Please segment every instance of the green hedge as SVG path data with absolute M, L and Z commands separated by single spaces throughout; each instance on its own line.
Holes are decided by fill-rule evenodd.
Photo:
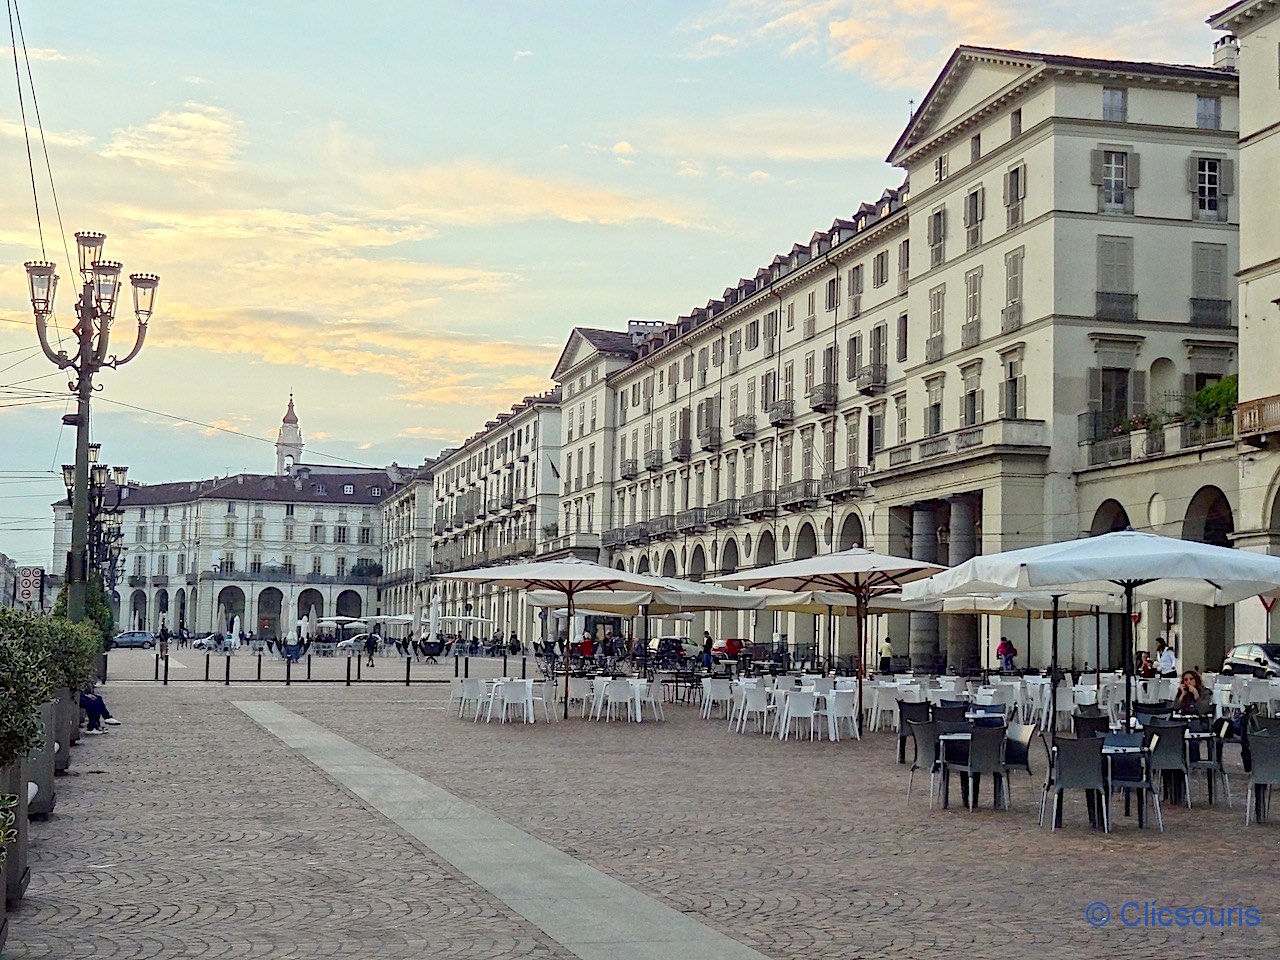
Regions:
M 38 718 L 39 708 L 51 698 L 53 689 L 57 685 L 53 663 L 55 648 L 50 632 L 51 618 L 0 608 L 0 693 L 0 766 L 9 766 L 18 762 L 44 741 Z M 78 631 L 82 644 L 84 640 L 83 631 Z

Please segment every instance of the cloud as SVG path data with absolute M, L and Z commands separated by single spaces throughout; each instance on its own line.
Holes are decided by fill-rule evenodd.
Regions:
M 689 160 L 683 160 L 679 162 L 676 172 L 677 176 L 686 177 L 692 177 L 696 178 L 705 176 L 705 171 L 700 164 L 695 161 Z
M 696 36 L 684 55 L 698 59 L 751 43 L 778 49 L 784 56 L 811 55 L 860 74 L 883 87 L 919 89 L 926 88 L 952 49 L 961 43 L 1113 57 L 1203 62 L 1208 50 L 1201 14 L 1179 17 L 1165 0 L 1043 0 L 1035 4 L 1010 0 L 828 0 L 721 0 L 680 26 L 680 33 Z
M 60 132 L 47 129 L 43 132 L 45 141 L 49 146 L 76 147 L 82 147 L 92 143 L 92 137 L 87 134 L 76 131 L 66 131 Z M 9 119 L 0 119 L 0 136 L 12 138 L 24 138 L 24 130 L 20 121 Z M 30 130 L 30 134 L 34 140 L 40 133 L 33 126 Z
M 534 52 L 530 50 L 516 50 L 512 59 L 517 62 L 523 59 L 534 56 Z
M 102 152 L 103 157 L 127 159 L 143 164 L 188 171 L 208 172 L 230 168 L 237 158 L 241 142 L 239 118 L 223 108 L 189 101 L 182 108 L 164 112 L 142 126 L 117 129 L 111 142 Z
M 891 142 L 898 135 L 881 121 L 865 117 L 855 108 L 845 110 L 813 106 L 794 106 L 758 109 L 714 117 L 658 117 L 636 122 L 636 136 L 645 144 L 647 153 L 690 161 L 695 157 L 700 160 L 745 161 L 764 159 L 783 163 L 840 161 L 882 157 L 885 141 Z
M 53 48 L 33 48 L 29 47 L 24 50 L 26 58 L 31 61 L 56 62 L 66 61 L 70 59 L 65 53 Z M 0 58 L 14 60 L 13 51 L 11 47 L 0 48 Z M 23 58 L 19 57 L 20 63 Z
M 625 140 L 620 140 L 611 148 L 614 154 L 620 156 L 628 156 L 636 154 L 638 152 L 634 146 L 629 142 Z

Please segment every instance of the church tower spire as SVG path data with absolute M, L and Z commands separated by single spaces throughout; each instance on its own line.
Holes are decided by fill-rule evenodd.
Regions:
M 290 474 L 295 466 L 302 462 L 303 440 L 297 415 L 295 411 L 292 392 L 290 393 L 286 412 L 283 416 L 276 443 L 277 466 L 277 474 L 282 476 Z

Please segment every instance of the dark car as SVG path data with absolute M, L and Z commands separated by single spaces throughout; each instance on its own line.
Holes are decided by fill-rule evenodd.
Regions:
M 1280 677 L 1280 644 L 1266 644 L 1248 643 L 1235 646 L 1228 653 L 1221 670 L 1223 675 L 1252 676 L 1260 678 L 1273 678 Z
M 147 631 L 127 631 L 119 634 L 111 641 L 110 648 L 133 648 L 152 649 L 156 643 L 155 635 Z

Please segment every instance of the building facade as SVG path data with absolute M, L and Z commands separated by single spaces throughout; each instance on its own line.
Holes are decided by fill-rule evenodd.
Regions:
M 1241 307 L 1238 427 L 1239 439 L 1239 521 L 1232 540 L 1241 548 L 1275 555 L 1280 554 L 1280 370 L 1275 361 L 1280 332 L 1280 200 L 1274 192 L 1273 176 L 1280 167 L 1280 85 L 1277 81 L 1277 51 L 1280 47 L 1280 4 L 1273 0 L 1243 0 L 1210 17 L 1211 27 L 1229 32 L 1219 40 L 1219 49 L 1238 57 L 1241 100 L 1240 140 L 1241 248 L 1238 297 Z M 1280 613 L 1254 601 L 1239 605 L 1237 627 L 1242 639 L 1260 640 L 1276 637 Z
M 560 538 L 559 517 L 561 419 L 560 390 L 528 397 L 495 418 L 457 448 L 443 451 L 434 464 L 432 475 L 435 517 L 432 527 L 432 552 L 436 569 L 445 572 L 485 564 L 532 558 L 548 542 Z M 470 619 L 445 621 L 445 630 L 488 636 L 498 629 L 507 637 L 514 631 L 522 641 L 538 637 L 541 627 L 535 611 L 525 608 L 519 592 L 446 581 L 438 589 L 445 617 Z
M 432 538 L 435 513 L 432 464 L 429 460 L 420 469 L 403 471 L 402 479 L 380 503 L 381 526 L 381 611 L 387 615 L 412 616 L 427 603 L 426 585 L 433 570 Z
M 264 637 L 283 637 L 306 615 L 372 617 L 381 614 L 379 590 L 382 573 L 383 503 L 414 475 L 397 467 L 370 469 L 303 463 L 301 433 L 291 397 L 277 443 L 278 474 L 245 474 L 205 480 L 107 487 L 106 500 L 123 508 L 123 579 L 115 596 L 117 625 L 122 629 L 188 629 L 195 633 L 228 629 L 238 616 L 242 631 Z M 70 506 L 65 500 L 55 505 L 53 558 L 64 557 L 70 542 Z

